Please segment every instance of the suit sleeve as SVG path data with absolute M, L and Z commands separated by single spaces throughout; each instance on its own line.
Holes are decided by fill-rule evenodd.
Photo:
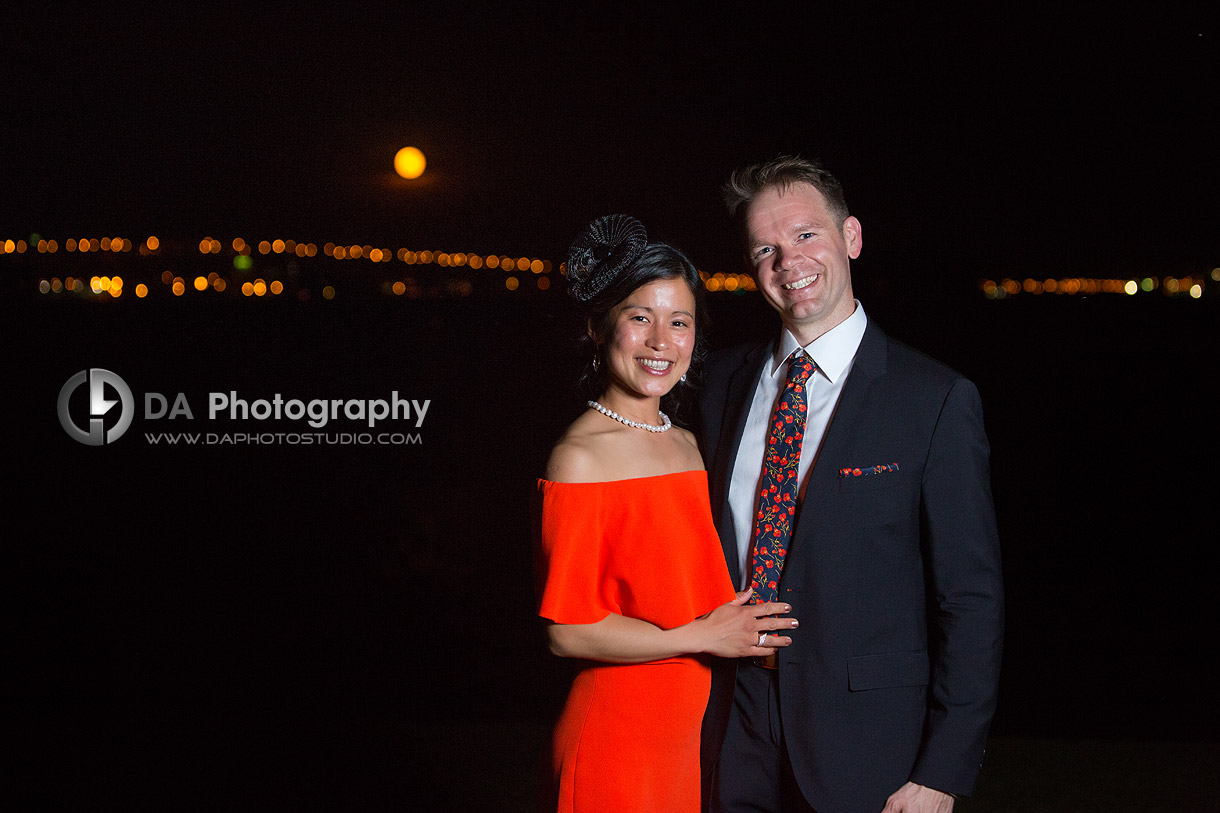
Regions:
M 969 796 L 979 773 L 989 727 L 996 706 L 1003 633 L 1003 589 L 1000 552 L 990 485 L 989 451 L 978 390 L 966 379 L 957 379 L 948 391 L 934 431 L 922 485 L 923 546 L 930 594 L 929 640 L 932 669 L 928 711 L 920 751 L 910 780 L 946 792 Z

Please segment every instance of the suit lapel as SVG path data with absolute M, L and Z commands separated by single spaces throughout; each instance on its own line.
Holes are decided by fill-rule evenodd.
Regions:
M 844 459 L 850 442 L 862 431 L 866 404 L 874 381 L 885 373 L 887 362 L 886 337 L 881 330 L 869 321 L 820 448 L 799 510 L 803 511 L 805 504 L 812 501 L 814 512 L 820 495 L 831 493 L 837 486 L 837 464 Z M 802 536 L 799 512 L 792 545 L 793 550 L 798 549 Z
M 722 544 L 734 586 L 739 584 L 741 575 L 738 553 L 729 508 L 729 491 L 731 475 L 738 453 L 761 367 L 773 354 L 776 340 L 753 347 L 744 355 L 741 363 L 730 377 L 725 395 L 723 419 L 717 444 L 718 453 L 715 465 L 713 504 L 719 507 L 718 525 Z

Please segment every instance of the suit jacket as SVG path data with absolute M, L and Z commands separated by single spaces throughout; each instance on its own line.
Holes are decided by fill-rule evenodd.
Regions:
M 800 622 L 790 647 L 778 649 L 780 706 L 787 749 L 800 790 L 819 813 L 880 812 L 888 796 L 909 780 L 947 792 L 969 795 L 977 777 L 996 700 L 1003 630 L 1001 561 L 990 490 L 989 453 L 977 388 L 959 374 L 886 336 L 870 320 L 813 468 L 797 516 L 778 592 Z M 740 567 L 727 503 L 729 483 L 757 378 L 776 346 L 773 342 L 731 348 L 709 358 L 701 398 L 701 440 L 709 475 L 713 513 L 735 585 L 740 583 Z M 719 752 L 731 702 L 737 661 L 718 663 L 704 731 L 705 784 Z M 869 474 L 872 467 L 892 465 L 897 469 Z

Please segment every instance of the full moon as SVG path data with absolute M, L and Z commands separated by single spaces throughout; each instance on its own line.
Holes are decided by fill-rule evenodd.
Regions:
M 423 152 L 414 147 L 404 147 L 397 152 L 394 159 L 394 166 L 397 174 L 406 179 L 415 179 L 421 176 L 425 170 L 426 160 Z

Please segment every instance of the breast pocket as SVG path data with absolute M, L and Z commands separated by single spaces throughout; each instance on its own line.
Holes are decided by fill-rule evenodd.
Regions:
M 905 478 L 904 473 L 896 462 L 859 467 L 855 466 L 841 467 L 838 471 L 838 491 L 844 494 L 889 490 L 900 486 Z

